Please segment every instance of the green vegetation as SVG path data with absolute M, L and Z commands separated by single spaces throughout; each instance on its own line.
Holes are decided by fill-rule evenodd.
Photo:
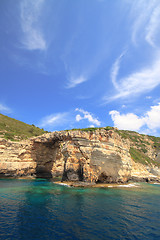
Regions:
M 122 138 L 127 139 L 128 138 L 134 142 L 138 142 L 137 141 L 139 137 L 138 135 L 139 135 L 137 132 L 125 130 L 116 130 L 116 131 Z
M 18 140 L 26 139 L 34 136 L 38 136 L 43 134 L 47 132 L 37 127 L 32 124 L 32 125 L 27 124 L 9 117 L 4 115 L 0 114 L 0 137 L 4 137 L 5 139 L 9 139 L 13 141 Z
M 70 129 L 73 131 L 79 130 L 80 131 L 87 131 L 85 132 L 92 131 L 96 131 L 98 129 L 102 129 L 97 127 L 95 128 L 89 128 L 75 129 Z
M 144 153 L 148 151 L 147 150 L 148 145 L 152 144 L 148 141 L 148 135 L 146 139 L 146 135 L 143 135 L 133 131 L 121 130 L 116 130 L 116 131 L 121 137 L 125 139 L 129 139 L 130 141 L 133 145 L 134 146 L 139 149 L 141 149 Z
M 132 158 L 135 162 L 141 163 L 146 165 L 150 165 L 153 164 L 159 166 L 160 166 L 160 163 L 158 162 L 153 161 L 153 160 L 143 153 L 143 152 L 132 147 L 130 149 L 130 154 Z
M 155 148 L 159 150 L 160 150 L 160 137 L 151 136 L 147 136 L 149 137 L 152 142 L 153 140 L 154 146 Z
M 141 151 L 136 149 L 132 147 L 130 148 L 130 152 L 132 159 L 136 162 L 138 162 L 146 165 L 146 164 L 150 163 L 150 159 L 142 152 Z
M 99 127 L 93 127 L 95 128 L 91 127 L 89 128 L 75 129 L 70 129 L 73 131 L 77 131 L 75 130 L 90 132 L 88 131 L 92 132 L 100 129 L 104 129 L 108 131 L 108 130 L 112 130 L 114 128 L 112 127 L 107 126 L 107 127 L 102 128 L 104 127 L 97 128 Z M 68 131 L 68 130 L 67 129 L 67 131 Z
M 113 130 L 115 128 L 108 126 L 104 128 L 104 129 L 108 131 L 109 130 Z
M 159 166 L 160 166 L 160 163 L 152 160 L 148 155 L 147 152 L 148 154 L 149 145 L 150 145 L 156 149 L 154 150 L 160 150 L 160 139 L 159 137 L 149 136 L 137 133 L 138 132 L 123 130 L 116 130 L 116 131 L 123 139 L 127 139 L 130 141 L 131 149 L 130 147 L 130 152 L 132 159 L 136 162 L 138 162 L 147 165 L 153 164 Z

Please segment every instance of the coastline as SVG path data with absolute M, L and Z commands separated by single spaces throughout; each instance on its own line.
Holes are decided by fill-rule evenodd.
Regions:
M 128 188 L 133 187 L 138 187 L 139 185 L 139 183 L 147 183 L 145 182 L 136 182 L 120 183 L 94 183 L 78 182 L 69 182 L 65 181 L 63 182 L 57 181 L 56 183 L 56 181 L 52 183 L 57 184 L 69 187 L 84 188 L 113 188 L 124 187 Z M 160 184 L 160 183 L 156 182 L 151 182 L 149 183 L 147 184 Z
M 141 179 L 138 180 L 140 181 L 136 181 L 132 180 L 127 182 L 123 182 L 115 183 L 117 182 L 107 183 L 98 183 L 92 182 L 74 181 L 63 181 L 53 178 L 41 178 L 43 177 L 38 178 L 34 176 L 24 176 L 18 177 L 14 176 L 10 177 L 6 176 L 4 177 L 0 177 L 0 181 L 1 179 L 16 180 L 37 180 L 44 179 L 52 182 L 55 184 L 56 184 L 69 187 L 82 188 L 116 188 L 123 187 L 127 188 L 134 187 L 138 187 L 140 183 L 155 184 L 159 185 L 160 183 L 160 179 L 158 178 L 150 181 L 146 181 Z

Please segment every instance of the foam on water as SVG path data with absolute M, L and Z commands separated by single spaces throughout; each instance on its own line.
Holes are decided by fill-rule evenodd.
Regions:
M 66 183 L 54 182 L 54 184 L 57 184 L 63 186 L 70 187 L 72 187 L 67 184 Z
M 116 185 L 110 185 L 107 187 L 112 188 L 114 187 L 115 189 L 115 187 L 120 188 L 124 188 L 122 187 L 127 188 L 140 187 L 140 184 L 136 183 L 132 183 L 128 184 Z
M 121 185 L 117 186 L 120 187 L 129 187 L 127 188 L 134 187 L 139 187 L 140 185 L 136 183 L 129 183 L 131 184 Z

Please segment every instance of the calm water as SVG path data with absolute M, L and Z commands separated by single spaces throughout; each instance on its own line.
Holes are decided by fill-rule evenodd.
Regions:
M 55 184 L 46 180 L 0 180 L 0 240 L 7 239 L 24 239 L 28 240 L 37 239 L 84 239 L 140 239 L 145 240 L 160 239 L 160 185 L 139 184 L 137 187 L 125 188 L 102 188 L 94 189 L 72 188 Z

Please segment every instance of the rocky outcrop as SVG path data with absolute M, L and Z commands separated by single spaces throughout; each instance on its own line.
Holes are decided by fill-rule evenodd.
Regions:
M 8 141 L 4 139 L 0 139 L 0 176 L 22 176 L 29 175 L 35 172 L 36 165 L 37 165 L 35 161 L 33 161 L 32 154 L 32 142 L 28 141 L 18 142 L 14 142 Z
M 127 139 L 123 139 L 114 129 L 108 130 L 102 128 L 95 131 L 65 131 L 49 133 L 25 141 L 17 142 L 13 142 L 2 139 L 0 141 L 0 176 L 11 176 L 20 177 L 24 176 L 43 177 L 50 177 L 59 179 L 63 181 L 70 181 L 103 182 L 109 183 L 114 182 L 125 182 L 131 180 L 143 180 L 147 181 L 154 180 L 159 180 L 160 175 L 160 171 L 158 167 L 154 166 L 154 164 L 146 165 L 134 162 L 130 154 L 130 141 Z M 159 158 L 159 152 L 156 156 Z

